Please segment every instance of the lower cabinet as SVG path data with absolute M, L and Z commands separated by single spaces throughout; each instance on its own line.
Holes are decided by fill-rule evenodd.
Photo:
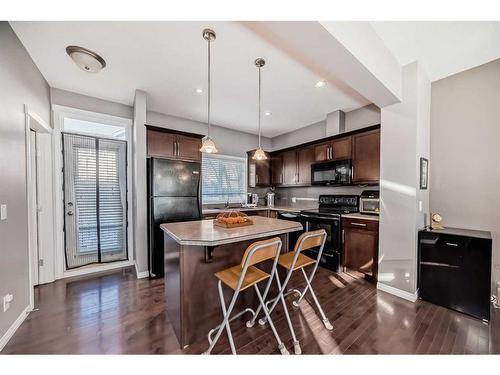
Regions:
M 378 230 L 379 224 L 377 220 L 358 219 L 348 218 L 343 218 L 342 222 L 343 232 L 343 266 L 348 273 L 349 270 L 359 272 L 375 280 L 377 279 L 378 265 Z

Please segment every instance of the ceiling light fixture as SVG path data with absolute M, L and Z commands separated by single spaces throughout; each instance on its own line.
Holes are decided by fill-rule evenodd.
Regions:
M 321 88 L 326 86 L 326 81 L 322 80 L 320 80 L 316 82 L 315 85 L 316 88 Z
M 265 116 L 269 116 L 273 114 L 272 113 L 271 111 L 267 111 L 263 114 L 265 114 Z
M 202 145 L 200 149 L 201 153 L 217 153 L 218 151 L 213 140 L 210 137 L 210 129 L 211 125 L 210 120 L 211 89 L 211 42 L 216 39 L 216 35 L 214 31 L 210 29 L 204 29 L 202 33 L 203 38 L 207 41 L 208 45 L 208 74 L 207 97 L 207 104 L 208 102 L 207 111 L 207 119 L 208 127 L 207 136 L 203 138 Z
M 90 73 L 96 73 L 103 69 L 107 65 L 104 59 L 96 53 L 92 51 L 82 47 L 76 46 L 66 46 L 66 52 L 69 56 L 76 64 L 79 67 L 83 70 Z
M 198 94 L 201 95 L 203 92 L 204 91 L 200 88 L 198 88 L 194 91 Z
M 258 68 L 258 148 L 256 149 L 252 159 L 257 160 L 263 160 L 268 159 L 264 151 L 261 146 L 261 85 L 261 69 L 265 64 L 265 60 L 261 58 L 257 58 L 254 63 Z

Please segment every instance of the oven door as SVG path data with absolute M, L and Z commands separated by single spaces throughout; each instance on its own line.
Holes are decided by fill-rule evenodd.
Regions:
M 303 224 L 305 231 L 312 231 L 320 229 L 325 229 L 327 236 L 322 255 L 320 261 L 320 265 L 336 272 L 341 272 L 341 237 L 340 218 L 336 217 L 334 218 L 330 217 L 305 214 L 301 214 Z M 320 248 L 316 248 L 305 252 L 316 259 Z

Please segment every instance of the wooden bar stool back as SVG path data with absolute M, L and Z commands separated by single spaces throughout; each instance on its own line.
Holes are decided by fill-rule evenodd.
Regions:
M 286 305 L 284 297 L 292 293 L 298 294 L 299 298 L 292 303 L 297 308 L 308 290 L 309 290 L 320 313 L 323 323 L 328 330 L 332 330 L 333 327 L 325 315 L 323 310 L 312 288 L 311 283 L 316 273 L 326 240 L 327 232 L 323 229 L 313 231 L 305 232 L 299 237 L 293 251 L 280 255 L 278 263 L 288 271 L 282 285 L 278 274 L 276 274 L 276 280 L 279 289 L 278 296 L 266 303 L 266 307 L 271 304 L 269 311 L 269 315 L 274 309 L 280 299 L 281 301 L 294 343 L 294 350 L 295 354 L 301 354 L 300 344 L 296 337 L 289 315 Z M 296 289 L 284 293 L 293 272 L 300 269 L 306 282 L 306 285 L 303 291 Z M 316 260 L 302 253 L 303 251 L 312 249 L 319 248 Z M 247 322 L 247 326 L 252 326 L 260 310 L 260 305 L 251 321 Z M 308 277 L 304 268 L 313 264 L 314 266 L 311 273 Z M 264 325 L 267 321 L 267 316 L 259 320 L 259 324 Z
M 256 242 L 251 244 L 246 250 L 243 256 L 240 264 L 234 266 L 218 272 L 214 274 L 218 279 L 218 284 L 219 296 L 223 315 L 223 319 L 222 323 L 210 331 L 208 335 L 209 347 L 204 354 L 210 354 L 225 327 L 232 353 L 236 355 L 236 351 L 230 327 L 230 322 L 247 312 L 251 313 L 253 319 L 256 313 L 252 308 L 247 308 L 231 317 L 233 309 L 240 291 L 247 289 L 253 286 L 259 301 L 259 310 L 262 308 L 269 323 L 272 331 L 277 341 L 279 350 L 283 354 L 288 354 L 287 350 L 280 338 L 270 317 L 268 309 L 264 302 L 266 298 L 274 276 L 277 275 L 277 264 L 282 245 L 282 240 L 278 237 L 270 239 Z M 226 308 L 223 292 L 222 285 L 223 283 L 234 292 L 228 307 Z M 270 273 L 265 272 L 254 266 L 268 260 L 273 260 L 272 268 Z M 257 284 L 267 279 L 267 282 L 262 295 Z M 216 332 L 215 337 L 212 339 L 213 332 Z

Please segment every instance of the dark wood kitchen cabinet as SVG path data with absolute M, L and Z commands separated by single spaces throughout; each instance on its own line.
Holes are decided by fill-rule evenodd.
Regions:
M 200 139 L 179 135 L 177 135 L 177 156 L 181 159 L 195 160 L 197 161 L 201 160 L 201 152 L 199 151 L 201 147 L 201 143 Z
M 172 159 L 199 161 L 201 160 L 201 153 L 199 150 L 201 146 L 201 139 L 202 135 L 190 134 L 171 131 L 165 129 L 153 127 L 147 127 L 147 155 L 151 157 L 158 157 Z
M 173 134 L 161 131 L 147 130 L 147 155 L 153 157 L 174 158 L 175 152 L 175 142 L 176 136 Z
M 271 185 L 274 186 L 278 186 L 282 185 L 283 181 L 283 162 L 282 155 L 280 154 L 276 154 L 271 156 Z
M 314 146 L 314 160 L 317 162 L 326 161 L 343 160 L 351 158 L 352 140 L 352 136 L 335 139 L 328 142 L 318 144 Z
M 314 161 L 314 151 L 313 147 L 305 147 L 297 150 L 297 185 L 311 185 L 311 165 Z
M 352 150 L 352 184 L 375 184 L 379 183 L 380 177 L 380 129 L 370 131 L 353 135 Z
M 314 148 L 310 146 L 300 148 L 274 154 L 271 165 L 272 169 L 271 173 L 272 177 L 271 181 L 273 186 L 306 186 L 310 185 L 311 179 L 311 165 L 314 161 Z
M 247 152 L 248 167 L 248 187 L 266 187 L 270 186 L 271 178 L 271 158 L 270 154 L 266 152 L 267 159 L 263 160 L 255 160 L 251 158 L 256 150 L 252 150 Z M 255 181 L 255 185 L 253 185 L 253 180 Z M 253 177 L 252 174 L 256 174 Z
M 378 221 L 374 220 L 347 218 L 343 218 L 342 222 L 343 232 L 342 240 L 343 242 L 343 266 L 347 272 L 352 271 L 359 272 L 367 276 L 373 280 L 377 280 L 378 264 Z
M 297 152 L 294 150 L 291 151 L 287 151 L 282 154 L 283 168 L 283 185 L 297 185 Z

